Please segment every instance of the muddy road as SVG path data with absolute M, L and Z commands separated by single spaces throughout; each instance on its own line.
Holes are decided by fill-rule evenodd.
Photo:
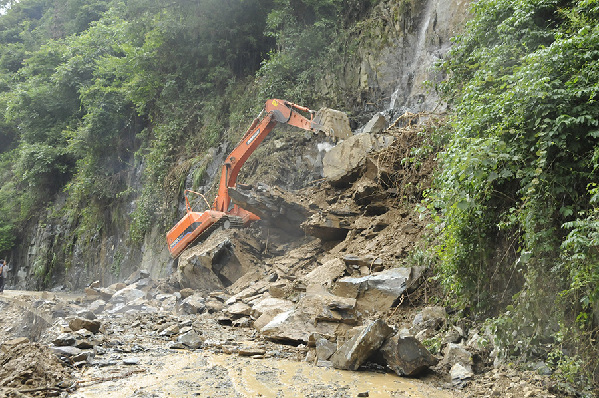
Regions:
M 73 393 L 72 397 L 86 397 L 101 398 L 109 396 L 136 397 L 188 397 L 192 396 L 207 397 L 291 397 L 295 398 L 312 397 L 355 397 L 359 396 L 382 397 L 444 398 L 455 397 L 451 393 L 438 390 L 422 381 L 399 378 L 393 374 L 364 371 L 356 372 L 319 368 L 308 363 L 284 359 L 254 359 L 232 354 L 213 354 L 204 350 L 189 352 L 173 352 L 157 350 L 138 357 L 139 363 L 127 370 L 123 369 L 113 374 L 95 371 L 88 371 L 81 375 L 81 380 L 90 380 Z M 94 378 L 106 378 L 116 376 L 116 380 L 107 380 L 94 384 Z M 125 375 L 125 379 L 118 376 Z
M 422 380 L 401 378 L 394 374 L 380 370 L 347 371 L 319 367 L 305 361 L 310 348 L 303 346 L 280 345 L 260 339 L 252 329 L 221 325 L 215 317 L 207 313 L 199 316 L 175 315 L 159 311 L 150 313 L 102 314 L 98 317 L 102 325 L 100 332 L 93 334 L 83 329 L 75 333 L 68 329 L 66 318 L 56 317 L 56 313 L 86 310 L 84 295 L 15 291 L 7 290 L 0 297 L 2 315 L 2 361 L 4 365 L 0 373 L 0 396 L 125 397 L 355 397 L 359 396 L 382 397 L 422 397 L 443 398 L 455 396 L 451 392 L 440 390 L 438 380 Z M 64 353 L 49 354 L 66 335 L 86 341 L 93 347 L 83 363 L 76 363 Z M 202 346 L 194 349 L 176 344 L 177 338 L 164 330 L 173 323 L 196 330 Z

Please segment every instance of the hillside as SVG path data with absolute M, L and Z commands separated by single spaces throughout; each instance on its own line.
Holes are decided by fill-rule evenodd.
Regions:
M 284 297 L 295 303 L 311 291 L 301 280 L 328 263 L 326 293 L 343 296 L 339 279 L 362 277 L 404 268 L 419 280 L 419 293 L 395 296 L 388 308 L 369 308 L 379 297 L 358 305 L 357 324 L 368 322 L 392 308 L 393 316 L 385 320 L 398 330 L 416 314 L 403 306 L 443 307 L 449 320 L 436 334 L 418 336 L 435 355 L 446 358 L 444 333 L 461 329 L 456 344 L 466 342 L 475 329 L 493 344 L 474 373 L 511 363 L 521 370 L 550 373 L 553 393 L 594 396 L 599 381 L 596 340 L 598 320 L 598 195 L 599 141 L 597 112 L 598 10 L 595 0 L 561 2 L 482 0 L 472 3 L 454 0 L 370 1 L 325 0 L 277 1 L 268 0 L 176 2 L 97 0 L 23 0 L 3 3 L 0 29 L 0 255 L 12 265 L 6 281 L 8 289 L 80 292 L 96 281 L 106 289 L 141 271 L 175 289 L 190 288 L 206 296 L 215 290 L 233 296 L 252 285 L 287 280 Z M 283 125 L 274 130 L 241 170 L 235 201 L 263 212 L 262 220 L 245 230 L 221 231 L 175 260 L 169 255 L 164 234 L 185 214 L 184 190 L 190 189 L 215 198 L 221 164 L 268 98 L 281 98 L 317 110 L 326 106 L 349 115 L 349 137 L 314 136 Z

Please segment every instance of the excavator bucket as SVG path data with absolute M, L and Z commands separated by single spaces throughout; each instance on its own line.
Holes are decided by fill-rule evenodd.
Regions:
M 351 136 L 352 134 L 348 116 L 343 112 L 328 108 L 321 108 L 316 114 L 313 121 L 323 126 L 323 130 L 326 135 L 333 137 L 338 140 L 342 140 Z

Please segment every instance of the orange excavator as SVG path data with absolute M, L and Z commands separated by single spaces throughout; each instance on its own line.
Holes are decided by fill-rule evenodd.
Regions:
M 238 174 L 245 162 L 275 126 L 279 123 L 284 123 L 298 127 L 305 130 L 316 132 L 325 130 L 323 126 L 314 119 L 315 112 L 305 107 L 284 100 L 270 99 L 266 103 L 264 108 L 260 114 L 253 122 L 239 143 L 226 159 L 223 165 L 218 193 L 211 208 L 201 213 L 193 211 L 186 194 L 193 191 L 185 191 L 186 209 L 186 214 L 167 234 L 168 247 L 172 257 L 176 258 L 193 242 L 207 236 L 217 228 L 222 226 L 226 228 L 232 225 L 247 226 L 252 222 L 260 219 L 258 216 L 236 205 L 231 205 L 228 188 L 235 186 Z M 304 112 L 310 114 L 310 120 L 298 112 Z

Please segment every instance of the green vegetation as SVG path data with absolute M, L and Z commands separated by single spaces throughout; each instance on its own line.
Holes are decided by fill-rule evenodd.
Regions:
M 536 0 L 530 1 L 480 0 L 472 5 L 473 17 L 443 66 L 450 79 L 442 87 L 453 105 L 453 131 L 450 135 L 450 143 L 440 157 L 442 162 L 429 203 L 442 229 L 438 251 L 441 260 L 440 277 L 446 288 L 464 305 L 476 308 L 479 314 L 497 315 L 497 333 L 507 353 L 528 356 L 543 355 L 544 347 L 558 342 L 565 349 L 557 362 L 564 364 L 580 363 L 576 358 L 583 358 L 582 375 L 599 380 L 597 350 L 590 332 L 597 327 L 599 296 L 599 194 L 597 187 L 599 168 L 599 29 L 599 2 L 593 0 L 571 1 Z M 507 306 L 507 313 L 499 314 Z
M 172 223 L 175 208 L 164 204 L 176 202 L 188 172 L 205 150 L 226 138 L 235 141 L 268 97 L 281 97 L 316 106 L 319 99 L 315 86 L 330 70 L 331 56 L 348 38 L 342 34 L 378 1 L 332 0 L 323 1 L 255 0 L 234 1 L 162 2 L 151 0 L 24 0 L 17 2 L 3 0 L 0 5 L 8 8 L 0 18 L 0 208 L 3 224 L 0 228 L 0 254 L 10 251 L 48 209 L 56 221 L 65 216 L 74 235 L 68 241 L 90 242 L 93 237 L 113 229 L 105 212 L 131 201 L 135 203 L 129 224 L 129 243 L 139 245 L 153 226 L 164 228 Z M 128 186 L 133 170 L 142 170 L 143 189 L 136 190 Z M 206 174 L 197 168 L 193 183 L 198 186 Z

